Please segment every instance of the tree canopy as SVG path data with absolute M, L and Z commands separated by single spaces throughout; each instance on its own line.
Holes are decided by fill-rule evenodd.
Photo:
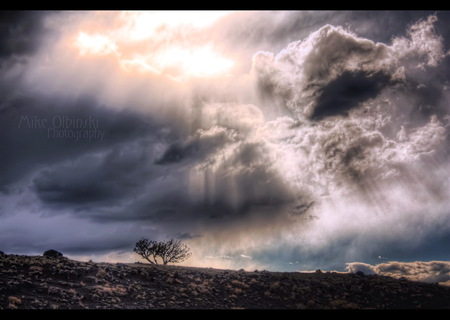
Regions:
M 135 252 L 152 264 L 158 264 L 158 258 L 162 261 L 164 265 L 171 263 L 178 263 L 183 261 L 190 257 L 191 253 L 189 247 L 184 244 L 179 240 L 172 239 L 165 241 L 160 241 L 150 240 L 143 238 L 136 243 L 133 251 Z

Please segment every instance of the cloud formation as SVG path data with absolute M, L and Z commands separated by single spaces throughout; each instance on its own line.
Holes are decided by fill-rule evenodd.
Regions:
M 36 40 L 27 49 L 15 43 L 25 36 L 26 24 L 20 17 L 10 22 L 2 55 L 1 92 L 5 93 L 0 108 L 0 165 L 8 169 L 0 175 L 0 209 L 2 250 L 34 251 L 57 243 L 67 253 L 80 254 L 126 250 L 133 245 L 134 237 L 151 236 L 156 239 L 173 236 L 187 240 L 196 254 L 196 263 L 278 269 L 289 268 L 288 261 L 301 261 L 295 268 L 341 268 L 348 261 L 364 260 L 371 264 L 376 256 L 397 254 L 405 259 L 424 252 L 429 243 L 447 244 L 450 231 L 448 216 L 448 141 L 449 109 L 447 40 L 438 31 L 446 32 L 437 15 L 422 14 L 412 21 L 407 13 L 378 13 L 375 18 L 360 20 L 355 13 L 257 12 L 223 13 L 200 24 L 181 15 L 177 23 L 168 21 L 156 13 L 150 21 L 132 13 L 65 12 L 61 13 L 37 13 L 29 23 L 38 26 L 29 36 Z M 78 140 L 50 135 L 55 128 L 65 133 L 92 129 L 104 131 L 103 139 Z M 213 63 L 234 62 L 211 74 L 196 67 L 195 53 Z M 388 37 L 368 27 L 398 16 Z M 72 224 L 84 231 L 80 234 L 70 233 L 72 240 L 57 241 Z M 10 231 L 15 229 L 25 235 L 19 240 Z M 171 61 L 169 52 L 181 53 Z M 35 220 L 39 230 L 26 223 Z M 442 249 L 437 252 L 439 259 L 445 256 Z M 260 16 L 267 17 L 268 23 L 262 24 Z M 61 18 L 69 21 L 60 27 Z
M 276 99 L 281 99 L 289 111 L 293 112 L 296 116 L 319 120 L 323 117 L 337 115 L 379 95 L 384 87 L 408 81 L 408 77 L 417 77 L 421 73 L 417 71 L 426 67 L 436 67 L 445 56 L 442 38 L 434 32 L 433 24 L 438 18 L 432 16 L 410 27 L 407 37 L 395 38 L 390 45 L 375 42 L 358 36 L 344 28 L 327 25 L 312 33 L 305 39 L 291 43 L 276 55 L 269 52 L 258 52 L 253 59 L 253 67 L 258 84 L 265 95 L 272 95 Z
M 366 274 L 374 274 L 399 278 L 403 277 L 413 281 L 429 282 L 436 283 L 450 283 L 450 263 L 447 261 L 433 261 L 425 262 L 421 261 L 409 262 L 401 262 L 394 261 L 390 262 L 382 263 L 376 265 L 372 265 L 363 263 L 347 263 L 347 271 L 354 273 L 358 271 L 362 271 Z

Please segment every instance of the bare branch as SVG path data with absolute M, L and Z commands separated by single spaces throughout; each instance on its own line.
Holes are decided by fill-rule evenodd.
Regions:
M 152 264 L 158 264 L 157 257 L 160 257 L 165 265 L 169 263 L 178 263 L 183 261 L 190 257 L 191 253 L 189 247 L 182 243 L 178 240 L 171 239 L 167 241 L 161 241 L 159 242 L 143 238 L 137 242 L 133 251 L 140 255 Z

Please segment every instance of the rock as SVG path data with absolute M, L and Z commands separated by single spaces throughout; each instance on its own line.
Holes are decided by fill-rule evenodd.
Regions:
M 345 273 L 283 272 L 258 271 L 260 273 L 199 269 L 203 272 L 187 267 L 157 267 L 117 263 L 117 264 L 74 261 L 63 257 L 49 262 L 50 258 L 38 258 L 8 254 L 0 258 L 0 309 L 16 308 L 23 309 L 50 309 L 52 305 L 61 309 L 147 309 L 151 308 L 164 309 L 231 309 L 240 308 L 257 309 L 261 308 L 284 309 L 300 308 L 305 309 L 380 309 L 417 308 L 428 309 L 448 309 L 449 287 L 439 285 L 402 281 L 388 277 L 366 275 L 361 277 Z M 62 257 L 54 249 L 44 255 Z M 97 277 L 97 272 L 104 273 L 102 280 Z
M 55 250 L 51 249 L 46 251 L 43 253 L 43 256 L 51 258 L 59 258 L 63 257 L 63 254 Z
M 3 251 L 0 251 L 0 256 L 1 256 L 5 255 Z

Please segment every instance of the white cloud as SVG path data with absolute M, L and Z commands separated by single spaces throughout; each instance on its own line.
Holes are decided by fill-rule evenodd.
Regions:
M 405 278 L 413 281 L 430 282 L 436 283 L 437 282 L 444 283 L 450 281 L 450 262 L 446 261 L 430 261 L 426 262 L 422 261 L 404 262 L 392 261 L 375 265 L 357 262 L 351 263 L 347 263 L 347 270 L 353 273 L 358 271 L 362 271 L 366 274 L 375 274 L 384 276 L 388 276 L 396 278 L 404 277 Z
M 408 67 L 410 66 L 414 68 L 424 68 L 425 66 L 436 67 L 445 55 L 442 37 L 436 33 L 434 26 L 437 20 L 436 16 L 433 15 L 412 25 L 408 31 L 408 38 L 396 38 L 394 39 L 390 48 L 394 57 L 398 59 L 400 63 L 405 63 Z

